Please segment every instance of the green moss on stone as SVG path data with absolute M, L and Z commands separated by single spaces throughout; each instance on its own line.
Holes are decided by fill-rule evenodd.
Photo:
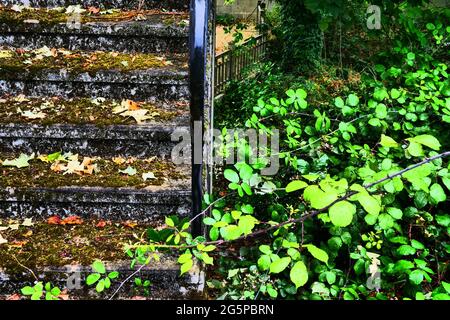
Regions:
M 93 124 L 100 126 L 127 124 L 131 125 L 137 122 L 130 117 L 125 117 L 112 113 L 113 107 L 121 103 L 119 101 L 109 100 L 99 103 L 95 103 L 96 100 L 85 98 L 64 99 L 57 97 L 52 98 L 30 98 L 26 100 L 18 99 L 0 99 L 0 123 L 30 123 L 47 125 L 60 124 Z M 153 115 L 153 119 L 146 120 L 153 122 L 168 122 L 172 120 L 183 113 L 183 110 L 161 108 L 156 105 L 146 102 L 137 102 L 141 108 L 148 110 L 148 115 Z M 32 119 L 22 116 L 18 109 L 22 111 L 43 112 L 46 118 L 40 119 Z
M 104 187 L 111 187 L 115 188 L 124 187 L 144 188 L 150 186 L 157 186 L 161 185 L 168 179 L 176 180 L 185 179 L 189 177 L 177 170 L 176 166 L 172 163 L 158 159 L 136 159 L 131 163 L 117 164 L 110 159 L 97 159 L 92 164 L 97 164 L 98 172 L 80 175 L 76 174 L 65 174 L 51 170 L 51 164 L 42 161 L 38 159 L 30 160 L 28 167 L 21 168 L 2 166 L 0 169 L 2 173 L 0 177 L 0 188 L 12 187 L 20 189 L 24 189 L 32 187 L 42 187 L 55 188 L 65 186 Z M 125 170 L 129 165 L 138 171 L 133 177 L 118 171 Z M 142 173 L 153 172 L 156 178 L 143 181 Z M 17 155 L 5 155 L 0 155 L 1 160 L 17 158 Z M 83 157 L 79 157 L 80 161 Z

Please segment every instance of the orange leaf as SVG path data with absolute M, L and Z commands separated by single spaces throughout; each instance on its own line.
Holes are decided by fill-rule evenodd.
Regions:
M 61 221 L 61 224 L 64 225 L 79 225 L 83 223 L 83 220 L 78 216 L 69 216 Z
M 87 9 L 89 13 L 96 14 L 98 14 L 100 11 L 100 9 L 92 6 L 91 7 L 87 7 L 89 8 Z
M 53 216 L 47 219 L 47 223 L 50 224 L 54 224 L 56 225 L 61 224 L 61 219 L 60 217 L 55 215 L 56 216 Z
M 135 102 L 131 100 L 127 99 L 128 100 L 123 100 L 121 104 L 124 107 L 128 107 L 126 108 L 130 111 L 138 110 L 140 109 L 139 105 Z
M 107 224 L 107 222 L 103 220 L 100 220 L 96 225 L 97 228 L 104 228 Z
M 125 227 L 133 228 L 137 226 L 137 223 L 129 220 L 126 221 L 122 223 Z

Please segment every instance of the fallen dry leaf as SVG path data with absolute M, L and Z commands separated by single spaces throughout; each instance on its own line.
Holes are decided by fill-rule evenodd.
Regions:
M 20 298 L 22 297 L 18 294 L 13 294 L 9 296 L 5 299 L 8 300 L 12 300 L 14 301 L 22 299 Z
M 127 160 L 122 157 L 113 157 L 112 160 L 115 164 L 120 165 L 126 162 L 126 161 Z
M 53 216 L 49 218 L 48 217 L 47 222 L 48 224 L 52 224 L 56 225 L 61 224 L 61 218 L 58 216 Z
M 96 225 L 97 228 L 104 228 L 107 224 L 107 222 L 103 220 L 100 220 Z
M 137 223 L 133 221 L 128 220 L 122 223 L 125 227 L 132 228 L 136 227 L 138 225 Z
M 33 235 L 33 231 L 31 230 L 28 231 L 22 235 L 25 237 L 29 237 Z
M 11 242 L 9 246 L 13 248 L 21 248 L 29 242 L 27 241 L 14 241 L 12 242 Z
M 78 216 L 70 216 L 64 219 L 59 223 L 62 225 L 78 225 L 83 224 L 83 219 Z
M 100 8 L 97 8 L 93 6 L 89 6 L 91 7 L 87 7 L 89 8 L 87 9 L 89 13 L 96 14 L 98 14 L 100 12 Z

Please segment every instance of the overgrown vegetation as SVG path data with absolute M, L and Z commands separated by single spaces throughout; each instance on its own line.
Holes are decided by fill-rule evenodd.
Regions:
M 152 230 L 151 249 L 177 248 L 182 251 L 179 261 L 183 273 L 190 269 L 195 259 L 213 267 L 208 286 L 221 299 L 388 299 L 449 300 L 448 264 L 450 216 L 448 212 L 450 137 L 450 88 L 448 78 L 449 11 L 419 2 L 381 2 L 383 30 L 369 30 L 359 22 L 366 21 L 367 2 L 327 1 L 280 1 L 280 17 L 272 16 L 278 24 L 273 32 L 276 43 L 269 60 L 249 70 L 244 80 L 230 85 L 228 92 L 216 108 L 220 111 L 215 127 L 221 128 L 224 141 L 232 128 L 248 127 L 273 136 L 275 128 L 280 131 L 280 171 L 274 176 L 263 176 L 260 171 L 268 164 L 263 158 L 256 163 L 240 163 L 224 167 L 217 176 L 216 195 L 205 195 L 205 210 L 201 216 L 208 236 L 194 238 L 186 231 L 187 225 L 179 226 L 170 219 L 164 231 Z M 338 45 L 322 47 L 336 29 L 339 36 Z M 242 148 L 247 155 L 253 154 L 249 144 L 240 140 L 232 146 Z M 336 18 L 352 9 L 344 20 Z

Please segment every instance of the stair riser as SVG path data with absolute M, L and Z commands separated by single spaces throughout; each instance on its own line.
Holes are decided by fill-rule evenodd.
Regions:
M 139 0 L 85 0 L 81 1 L 77 0 L 1 0 L 0 4 L 5 5 L 15 5 L 13 4 L 24 5 L 34 7 L 65 7 L 71 5 L 81 5 L 84 7 L 92 6 L 97 7 L 116 8 L 131 9 L 138 9 Z M 190 0 L 146 0 L 143 8 L 150 9 L 157 8 L 155 9 L 178 10 L 185 10 L 189 9 L 189 4 Z
M 144 269 L 136 276 L 144 280 L 150 280 L 152 284 L 149 288 L 149 295 L 145 298 L 152 299 L 201 299 L 203 296 L 204 282 L 204 273 L 196 267 L 190 272 L 180 277 L 178 267 L 172 264 L 168 269 L 163 265 L 161 269 L 158 269 L 158 263 L 152 261 L 153 269 Z M 107 266 L 107 272 L 115 271 L 119 271 L 119 278 L 114 280 L 110 288 L 104 293 L 100 295 L 95 290 L 93 286 L 89 287 L 86 284 L 86 278 L 92 272 L 90 267 L 72 266 L 65 268 L 49 268 L 43 271 L 35 270 L 34 271 L 39 280 L 45 283 L 49 282 L 63 290 L 67 290 L 70 299 L 108 299 L 111 295 L 126 278 L 132 274 L 134 270 L 128 268 Z M 0 270 L 0 293 L 3 295 L 9 295 L 19 293 L 21 288 L 35 284 L 35 279 L 27 272 L 19 273 L 11 275 Z M 145 292 L 134 285 L 134 276 L 131 280 L 124 284 L 114 299 L 128 299 L 134 296 L 143 296 Z
M 166 159 L 170 159 L 171 153 L 176 144 L 162 141 L 129 140 L 83 139 L 61 139 L 39 138 L 0 138 L 0 152 L 18 152 L 30 154 L 34 152 L 38 152 L 46 154 L 52 153 L 56 150 L 69 150 L 74 153 L 79 153 L 85 156 L 91 156 L 110 157 L 120 155 L 127 157 L 136 157 L 141 158 L 153 156 L 157 156 Z
M 11 124 L 9 125 L 0 125 L 0 152 L 11 152 L 15 153 L 22 152 L 29 154 L 34 153 L 52 153 L 59 150 L 69 151 L 73 153 L 78 153 L 88 156 L 110 157 L 120 155 L 127 157 L 137 157 L 141 158 L 153 156 L 170 159 L 172 150 L 179 142 L 171 142 L 171 136 L 176 127 L 114 126 L 99 128 L 91 125 L 79 126 L 71 125 L 55 126 L 25 125 Z M 188 132 L 188 128 L 181 126 L 177 129 Z
M 188 50 L 188 42 L 186 38 L 173 38 L 150 36 L 134 36 L 132 37 L 124 36 L 80 35 L 66 35 L 44 34 L 33 34 L 28 34 L 0 35 L 0 46 L 3 45 L 12 47 L 23 48 L 29 50 L 40 48 L 44 46 L 59 48 L 65 48 L 71 50 L 96 51 L 112 51 L 130 53 L 136 52 L 151 53 L 157 52 L 158 53 L 168 52 L 175 53 L 186 53 Z
M 89 97 L 93 98 L 100 97 L 106 97 L 114 99 L 130 99 L 139 101 L 143 100 L 153 102 L 160 100 L 173 100 L 184 101 L 188 99 L 189 93 L 187 86 L 181 81 L 174 80 L 169 83 L 134 83 L 130 82 L 116 83 L 104 83 L 47 81 L 43 80 L 32 81 L 8 80 L 0 80 L 0 96 L 8 94 L 13 95 L 23 94 L 30 97 L 39 97 L 58 96 L 66 98 L 81 97 Z
M 171 197 L 172 203 L 131 203 L 127 202 L 119 203 L 97 203 L 91 202 L 93 197 L 86 197 L 85 202 L 79 202 L 76 196 L 72 197 L 67 197 L 69 201 L 73 200 L 75 202 L 58 202 L 49 200 L 44 203 L 40 196 L 46 196 L 44 193 L 24 202 L 6 201 L 0 201 L 0 217 L 5 218 L 47 218 L 56 215 L 65 216 L 70 215 L 74 215 L 86 218 L 99 218 L 109 220 L 118 221 L 135 220 L 141 223 L 148 223 L 156 226 L 161 225 L 166 215 L 175 214 L 182 216 L 187 216 L 190 211 L 189 196 Z

